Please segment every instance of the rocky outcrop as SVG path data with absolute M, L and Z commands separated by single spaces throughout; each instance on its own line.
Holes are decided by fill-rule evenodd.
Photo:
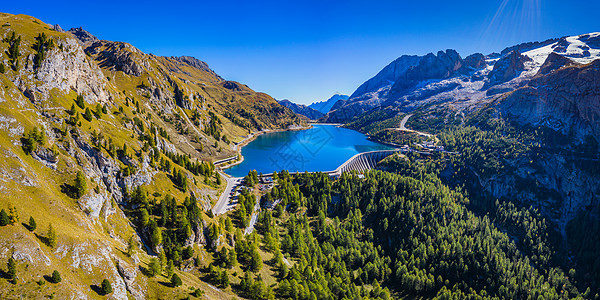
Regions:
M 583 140 L 589 134 L 594 136 L 600 141 L 600 59 L 587 65 L 566 67 L 544 75 L 535 77 L 524 87 L 518 89 L 509 95 L 498 104 L 504 115 L 522 124 L 545 125 L 568 135 L 569 131 L 573 131 L 577 138 Z
M 476 53 L 466 57 L 463 61 L 463 64 L 460 70 L 460 72 L 465 73 L 481 69 L 487 66 L 484 55 L 480 53 Z
M 104 103 L 108 101 L 109 95 L 106 91 L 107 80 L 97 65 L 91 62 L 75 39 L 69 38 L 58 42 L 62 44 L 62 49 L 58 47 L 52 48 L 37 70 L 35 75 L 41 83 L 28 87 L 43 96 L 39 100 L 48 99 L 51 89 L 57 89 L 65 93 L 73 90 L 77 93 L 83 95 L 86 102 L 91 103 Z
M 233 81 L 224 81 L 222 84 L 223 87 L 232 91 L 241 91 L 244 89 L 242 85 L 240 83 Z
M 206 245 L 206 240 L 204 235 L 205 229 L 202 224 L 198 223 L 199 222 L 194 222 L 192 225 L 192 233 L 184 243 L 185 246 L 191 246 L 194 244 L 202 245 L 202 246 Z
M 70 33 L 77 39 L 81 46 L 84 49 L 90 46 L 94 43 L 99 41 L 99 39 L 87 31 L 80 27 L 78 28 L 71 28 L 68 32 Z
M 131 295 L 135 299 L 147 299 L 146 294 L 138 282 L 137 278 L 138 276 L 138 272 L 135 266 L 131 266 L 131 265 L 122 260 L 117 258 L 116 261 L 117 269 L 119 274 L 123 280 L 125 284 L 127 290 Z
M 510 52 L 498 60 L 494 65 L 493 69 L 488 76 L 489 80 L 484 87 L 484 89 L 502 83 L 506 82 L 518 76 L 525 68 L 525 62 L 532 60 L 527 56 L 523 55 L 516 50 Z
M 59 24 L 55 24 L 51 26 L 52 29 L 58 32 L 64 33 L 66 31 L 64 30 L 63 30 Z
M 170 57 L 170 58 L 183 64 L 186 64 L 197 69 L 207 72 L 218 79 L 219 80 L 223 80 L 223 78 L 221 77 L 211 69 L 210 68 L 207 63 L 196 58 L 189 56 L 181 56 L 179 57 Z
M 47 166 L 53 169 L 56 169 L 56 167 L 58 160 L 58 156 L 53 153 L 53 151 L 45 147 L 39 146 L 38 146 L 36 150 L 32 153 L 32 157 L 43 163 Z
M 552 51 L 548 56 L 536 75 L 545 75 L 553 71 L 563 67 L 570 66 L 576 64 L 575 62 L 566 57 L 560 55 Z
M 376 75 L 361 85 L 357 89 L 349 98 L 355 98 L 367 93 L 376 91 L 381 88 L 394 83 L 402 76 L 404 75 L 409 68 L 417 66 L 423 57 L 414 55 L 403 55 L 385 67 Z
M 455 50 L 449 49 L 445 51 L 440 51 L 435 55 L 431 53 L 428 54 L 420 60 L 418 65 L 409 68 L 405 73 L 392 87 L 390 94 L 394 94 L 397 95 L 408 88 L 413 87 L 421 81 L 432 79 L 442 79 L 447 78 L 454 74 L 463 66 L 463 62 L 459 54 Z
M 116 71 L 121 71 L 129 75 L 140 76 L 145 70 L 151 68 L 148 60 L 142 52 L 128 43 L 104 41 L 96 41 L 90 46 L 86 48 L 86 51 L 95 56 L 100 67 L 107 68 Z

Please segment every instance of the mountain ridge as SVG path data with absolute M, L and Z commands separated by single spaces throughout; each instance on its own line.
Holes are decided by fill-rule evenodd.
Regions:
M 588 63 L 598 57 L 598 33 L 575 35 L 538 42 L 524 43 L 506 48 L 499 54 L 491 54 L 485 57 L 481 54 L 474 54 L 462 59 L 458 53 L 439 52 L 435 55 L 431 53 L 421 57 L 403 55 L 387 66 L 376 75 L 357 88 L 348 101 L 331 112 L 322 120 L 334 122 L 348 121 L 353 117 L 377 107 L 391 105 L 395 105 L 409 111 L 427 103 L 442 101 L 461 97 L 488 101 L 494 95 L 512 90 L 522 82 L 532 78 L 545 61 L 548 55 L 553 52 L 580 63 Z M 405 62 L 401 72 L 395 76 L 390 75 L 398 62 Z M 465 61 L 470 65 L 464 67 L 461 72 L 457 72 Z M 427 74 L 435 69 L 438 74 Z M 453 60 L 456 64 L 447 69 Z M 423 58 L 427 61 L 422 63 Z
M 306 123 L 265 93 L 258 93 L 243 84 L 225 80 L 212 71 L 205 62 L 189 57 L 162 57 L 144 53 L 128 43 L 99 40 L 82 29 L 65 32 L 32 17 L 23 15 L 0 14 L 0 35 L 2 39 L 0 55 L 0 145 L 1 207 L 3 211 L 10 207 L 24 219 L 31 217 L 37 221 L 38 231 L 18 223 L 0 228 L 1 259 L 4 264 L 10 257 L 16 261 L 16 285 L 4 280 L 0 284 L 0 299 L 19 297 L 96 298 L 100 296 L 94 289 L 104 277 L 112 286 L 111 299 L 181 298 L 189 295 L 188 288 L 199 289 L 209 297 L 217 299 L 231 299 L 233 292 L 213 289 L 204 281 L 200 280 L 193 262 L 208 265 L 213 261 L 207 249 L 227 242 L 226 234 L 209 241 L 204 233 L 217 222 L 209 211 L 226 185 L 225 178 L 215 168 L 211 161 L 237 155 L 239 150 L 235 145 L 254 133 L 264 130 L 284 130 L 291 126 L 302 125 Z M 174 271 L 181 278 L 186 289 L 171 288 L 160 283 L 170 281 L 171 273 L 154 277 L 145 275 L 154 256 L 160 249 L 167 249 L 163 271 L 167 269 L 166 259 L 176 261 Z M 170 225 L 158 216 L 152 206 L 169 202 L 174 216 Z M 55 269 L 62 276 L 62 284 L 40 286 Z M 184 229 L 181 235 L 174 229 L 175 225 Z M 50 226 L 55 232 L 55 238 L 50 239 Z

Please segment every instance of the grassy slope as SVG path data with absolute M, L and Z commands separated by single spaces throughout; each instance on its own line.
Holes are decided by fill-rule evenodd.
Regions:
M 135 261 L 125 255 L 125 241 L 134 234 L 134 229 L 113 201 L 114 214 L 102 214 L 97 220 L 82 211 L 78 202 L 61 192 L 60 184 L 72 182 L 75 173 L 83 167 L 90 167 L 91 163 L 80 156 L 66 150 L 66 144 L 75 145 L 70 136 L 59 139 L 50 133 L 45 147 L 50 148 L 55 144 L 61 150 L 55 171 L 23 152 L 19 141 L 23 133 L 36 126 L 43 126 L 47 132 L 62 128 L 62 120 L 68 116 L 66 112 L 74 102 L 77 93 L 52 90 L 47 100 L 31 103 L 12 82 L 19 77 L 32 87 L 40 84 L 34 75 L 21 70 L 21 76 L 7 67 L 6 74 L 0 74 L 0 94 L 5 101 L 0 102 L 0 145 L 1 149 L 0 208 L 8 209 L 9 204 L 15 205 L 21 219 L 19 223 L 0 228 L 0 265 L 3 269 L 9 256 L 15 253 L 25 253 L 32 258 L 18 260 L 18 283 L 14 285 L 5 280 L 0 280 L 0 298 L 40 297 L 53 295 L 58 298 L 70 298 L 74 293 L 102 299 L 89 286 L 98 285 L 101 278 L 114 278 L 114 264 L 118 260 L 134 265 Z M 152 122 L 167 131 L 178 150 L 198 158 L 209 159 L 226 156 L 232 153 L 225 142 L 219 141 L 216 149 L 211 146 L 216 141 L 189 123 L 188 134 L 179 135 L 174 127 L 157 115 L 155 107 L 143 97 L 145 92 L 137 87 L 145 80 L 161 80 L 157 69 L 168 70 L 170 65 L 179 64 L 172 59 L 141 55 L 154 67 L 139 77 L 103 68 L 104 75 L 110 77 L 105 89 L 112 97 L 108 104 L 109 112 L 100 119 L 89 122 L 81 118 L 80 136 L 89 143 L 91 132 L 100 132 L 117 145 L 127 144 L 130 152 L 139 151 L 142 146 L 129 120 L 139 116 L 147 129 Z M 279 107 L 269 95 L 257 93 L 242 85 L 240 90 L 225 89 L 221 81 L 208 72 L 183 64 L 172 78 L 190 94 L 203 95 L 205 103 L 195 102 L 197 109 L 204 105 L 207 109 L 201 113 L 203 120 L 208 120 L 208 110 L 218 113 L 222 121 L 221 132 L 236 142 L 256 128 L 241 128 L 220 114 L 224 111 L 246 110 L 255 118 L 250 122 L 264 128 L 284 127 L 297 121 L 294 115 Z M 68 34 L 53 31 L 43 22 L 29 16 L 0 14 L 0 24 L 11 24 L 0 28 L 0 36 L 14 30 L 22 37 L 20 61 L 24 64 L 26 57 L 31 54 L 34 37 L 41 32 L 56 40 L 71 38 Z M 198 279 L 197 274 L 180 273 L 185 285 L 176 289 L 165 286 L 166 277 L 146 278 L 138 272 L 138 279 L 148 290 L 149 298 L 169 298 L 189 295 L 189 287 L 201 287 L 211 299 L 232 298 L 231 289 L 219 292 Z M 169 193 L 181 202 L 186 195 L 177 189 L 164 172 L 158 172 L 147 187 L 151 195 L 155 190 L 163 195 Z M 200 198 L 215 198 L 215 187 L 203 185 L 204 177 L 186 172 L 189 178 L 190 189 L 200 191 Z M 47 228 L 51 222 L 58 234 L 58 246 L 53 249 L 43 243 Z M 105 250 L 109 251 L 107 258 L 91 265 L 83 262 L 86 256 L 93 256 Z M 45 275 L 50 275 L 53 270 L 59 270 L 63 280 L 60 284 L 51 284 L 43 279 Z M 125 106 L 125 96 L 136 99 L 147 116 L 136 115 L 134 105 Z M 88 193 L 95 193 L 92 189 L 99 185 L 101 195 L 106 193 L 104 186 L 97 183 L 98 178 L 88 178 Z M 29 216 L 33 216 L 37 222 L 37 230 L 32 234 L 20 222 L 28 222 Z M 196 248 L 203 264 L 208 264 L 212 259 L 204 250 Z M 0 43 L 0 60 L 7 64 L 6 43 Z M 193 135 L 199 136 L 206 151 L 198 152 L 199 143 L 190 142 Z M 141 251 L 136 251 L 143 267 L 151 258 Z M 268 115 L 260 112 L 279 110 L 277 121 L 269 119 Z M 193 111 L 176 107 L 175 111 L 190 118 Z M 123 107 L 123 113 L 117 114 L 119 107 Z M 100 150 L 104 156 L 108 157 L 106 150 Z M 26 182 L 34 182 L 33 186 L 26 186 Z M 203 215 L 209 223 L 214 221 Z M 95 106 L 87 102 L 90 109 Z M 80 115 L 84 110 L 77 108 Z M 46 256 L 50 265 L 45 264 Z

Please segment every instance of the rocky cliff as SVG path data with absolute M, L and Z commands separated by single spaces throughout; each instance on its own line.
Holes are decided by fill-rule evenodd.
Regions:
M 268 95 L 256 92 L 241 83 L 224 80 L 200 60 L 190 57 L 161 57 L 144 53 L 128 43 L 99 40 L 81 28 L 66 31 L 28 16 L 0 14 L 0 167 L 0 209 L 13 208 L 24 223 L 32 216 L 37 222 L 37 231 L 20 222 L 0 227 L 0 263 L 5 265 L 10 256 L 17 261 L 17 279 L 14 285 L 5 280 L 0 283 L 0 299 L 10 299 L 25 296 L 34 298 L 85 299 L 98 297 L 99 283 L 106 277 L 114 289 L 109 298 L 116 299 L 181 298 L 189 295 L 188 287 L 201 288 L 209 298 L 231 299 L 231 292 L 212 289 L 192 272 L 194 263 L 207 264 L 205 232 L 215 221 L 208 212 L 225 186 L 210 161 L 236 154 L 234 143 L 257 130 L 283 128 L 304 122 Z M 173 246 L 180 259 L 175 270 L 182 278 L 187 289 L 165 289 L 161 278 L 145 276 L 153 250 Z M 175 217 L 187 219 L 185 239 L 174 235 L 156 241 L 155 236 L 172 230 L 156 223 L 151 206 L 169 200 Z M 63 283 L 42 285 L 54 270 L 60 271 Z M 49 241 L 49 226 L 56 231 L 55 243 Z M 181 258 L 182 251 L 189 248 L 193 256 Z M 78 174 L 83 175 L 83 188 L 75 181 Z M 152 225 L 141 221 L 149 212 Z
M 460 106 L 471 106 L 490 101 L 501 94 L 513 91 L 523 86 L 537 74 L 545 74 L 551 70 L 575 63 L 587 64 L 600 57 L 599 32 L 581 35 L 551 39 L 541 42 L 525 43 L 506 48 L 500 53 L 493 53 L 486 56 L 482 54 L 471 54 L 464 59 L 454 50 L 440 51 L 436 54 L 430 53 L 422 57 L 404 55 L 388 65 L 376 75 L 358 87 L 348 100 L 335 107 L 323 120 L 334 122 L 346 122 L 374 109 L 384 109 L 388 106 L 394 106 L 408 113 L 424 106 L 459 100 L 463 102 Z
M 519 123 L 534 126 L 547 126 L 565 135 L 573 134 L 578 140 L 583 141 L 586 135 L 591 135 L 600 141 L 600 60 L 596 60 L 589 64 L 579 65 L 564 57 L 554 54 L 549 56 L 537 75 L 524 86 L 507 95 L 500 100 L 499 108 L 507 117 Z

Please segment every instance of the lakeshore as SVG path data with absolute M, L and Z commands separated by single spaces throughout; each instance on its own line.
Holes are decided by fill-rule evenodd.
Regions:
M 298 126 L 300 125 L 291 126 L 285 129 L 266 129 L 256 132 L 251 133 L 241 141 L 233 146 L 232 150 L 236 151 L 236 155 L 214 162 L 215 166 L 220 170 L 224 170 L 242 163 L 245 159 L 242 153 L 242 148 L 250 143 L 260 136 L 266 133 L 271 133 L 291 131 L 296 131 L 305 130 L 313 128 L 313 124 L 309 124 L 309 126 Z M 239 159 L 233 162 L 221 166 L 220 164 L 228 162 L 236 158 Z M 227 173 L 223 172 L 226 176 L 230 176 Z
M 240 144 L 238 149 L 239 161 L 225 165 L 220 166 L 221 170 L 234 177 L 244 176 L 249 170 L 256 170 L 260 173 L 270 173 L 274 171 L 287 170 L 291 172 L 296 171 L 316 171 L 333 170 L 348 159 L 356 154 L 370 151 L 391 149 L 388 145 L 368 140 L 365 135 L 357 131 L 341 127 L 335 124 L 313 124 L 311 126 L 282 130 L 261 131 L 246 139 Z

